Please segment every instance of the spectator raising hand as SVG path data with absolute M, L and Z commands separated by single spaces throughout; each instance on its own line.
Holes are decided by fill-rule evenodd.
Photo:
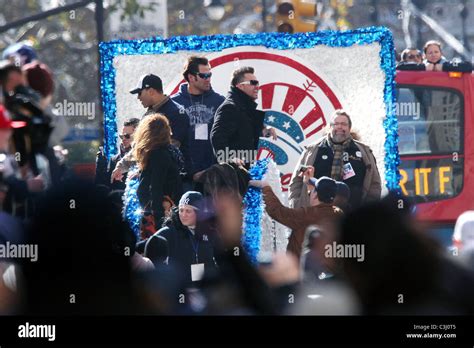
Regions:
M 305 168 L 307 169 L 302 172 L 303 176 L 303 181 L 306 183 L 308 183 L 309 179 L 313 177 L 314 177 L 315 168 L 312 166 L 308 166 Z
M 301 172 L 301 173 L 303 177 L 303 181 L 307 186 L 307 190 L 310 191 L 314 188 L 314 186 L 310 181 L 310 179 L 314 177 L 315 169 L 313 166 L 307 166 L 305 170 Z

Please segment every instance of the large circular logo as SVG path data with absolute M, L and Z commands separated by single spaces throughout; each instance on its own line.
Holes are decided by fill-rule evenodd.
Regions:
M 282 190 L 286 191 L 293 171 L 301 154 L 304 150 L 304 146 L 314 142 L 323 135 L 327 120 L 335 110 L 342 107 L 338 97 L 337 89 L 332 86 L 328 78 L 314 67 L 310 67 L 298 58 L 290 55 L 287 51 L 281 53 L 261 47 L 239 47 L 208 55 L 212 69 L 212 85 L 214 90 L 225 95 L 229 89 L 232 71 L 242 66 L 252 66 L 255 70 L 255 74 L 260 82 L 260 87 L 258 101 L 258 108 L 265 111 L 265 124 L 277 130 L 278 139 L 261 138 L 259 144 L 258 158 L 271 157 L 275 160 L 281 173 Z M 179 83 L 175 83 L 173 92 L 177 91 Z

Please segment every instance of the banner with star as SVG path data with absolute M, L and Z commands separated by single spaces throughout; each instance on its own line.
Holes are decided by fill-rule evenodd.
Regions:
M 335 109 L 344 108 L 353 118 L 353 129 L 359 134 L 361 141 L 372 147 L 382 178 L 386 184 L 385 189 L 399 189 L 397 166 L 399 162 L 397 147 L 398 138 L 394 104 L 394 83 L 395 65 L 392 35 L 388 29 L 380 26 L 340 32 L 327 31 L 301 34 L 268 33 L 251 35 L 226 35 L 177 37 L 168 39 L 155 38 L 128 41 L 120 40 L 100 44 L 103 105 L 104 109 L 105 151 L 109 157 L 117 152 L 117 129 L 127 117 L 141 117 L 144 111 L 136 96 L 128 93 L 142 74 L 153 73 L 162 78 L 166 94 L 172 95 L 184 81 L 181 73 L 186 60 L 191 55 L 203 55 L 209 59 L 212 69 L 212 87 L 218 93 L 226 95 L 229 89 L 232 70 L 242 66 L 252 66 L 260 83 L 258 107 L 266 112 L 265 123 L 277 130 L 278 139 L 260 138 L 259 158 L 273 157 L 280 172 L 280 181 L 283 192 L 287 191 L 292 171 L 304 147 L 324 135 L 328 120 Z

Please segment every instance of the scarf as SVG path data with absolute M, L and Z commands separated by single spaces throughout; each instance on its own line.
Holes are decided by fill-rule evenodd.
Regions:
M 343 165 L 343 153 L 347 151 L 352 140 L 352 136 L 348 136 L 350 137 L 342 143 L 334 143 L 330 135 L 328 137 L 328 145 L 332 148 L 334 155 L 331 171 L 331 178 L 337 181 L 342 181 Z

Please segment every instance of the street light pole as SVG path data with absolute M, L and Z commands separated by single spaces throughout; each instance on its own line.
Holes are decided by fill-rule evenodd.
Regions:
M 267 26 L 266 19 L 267 15 L 266 0 L 262 0 L 262 32 L 267 32 Z
M 372 24 L 376 26 L 379 25 L 378 12 L 377 3 L 376 5 L 376 0 L 372 0 L 371 7 L 371 12 L 370 16 Z
M 463 45 L 467 51 L 470 51 L 469 41 L 467 35 L 466 20 L 468 16 L 468 11 L 467 7 L 466 0 L 462 0 L 462 8 L 460 12 L 460 14 L 462 22 L 462 31 L 463 41 Z
M 78 2 L 63 6 L 59 7 L 46 11 L 14 21 L 6 24 L 0 27 L 0 34 L 6 31 L 20 26 L 33 21 L 38 21 L 49 17 L 55 15 L 73 10 L 87 6 L 90 3 L 94 0 L 83 0 Z
M 104 32 L 103 28 L 104 18 L 104 13 L 103 0 L 96 0 L 95 3 L 96 5 L 95 10 L 95 14 L 96 26 L 97 34 L 98 44 L 103 41 L 104 41 Z
M 415 21 L 417 30 L 417 46 L 419 49 L 423 47 L 424 44 L 422 34 L 422 28 L 423 22 L 420 16 L 417 16 Z M 427 4 L 427 0 L 413 0 L 413 3 L 419 11 L 423 11 L 425 8 Z
M 98 65 L 98 75 L 97 73 L 98 78 L 99 90 L 98 96 L 99 100 L 99 106 L 100 114 L 104 115 L 103 114 L 102 95 L 100 87 L 101 85 L 101 58 L 100 53 L 99 44 L 104 41 L 104 30 L 103 26 L 104 20 L 104 15 L 103 0 L 95 0 L 95 13 L 96 27 L 97 43 Z M 101 134 L 101 138 L 104 139 L 104 129 L 102 126 L 100 129 Z

